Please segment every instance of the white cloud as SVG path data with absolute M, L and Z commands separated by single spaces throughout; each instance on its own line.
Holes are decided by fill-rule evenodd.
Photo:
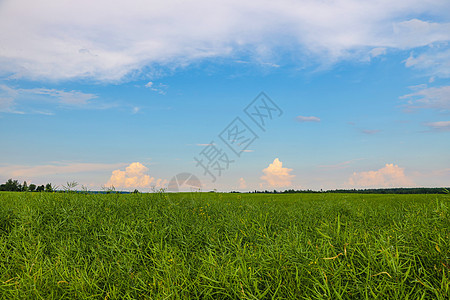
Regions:
M 247 185 L 245 179 L 241 177 L 239 180 L 239 189 L 246 189 L 247 187 Z
M 290 186 L 292 179 L 295 175 L 291 175 L 292 169 L 282 167 L 282 163 L 277 157 L 267 168 L 263 169 L 264 176 L 261 177 L 261 179 L 266 181 L 271 187 L 283 187 Z
M 363 188 L 364 187 L 399 187 L 414 186 L 413 182 L 405 175 L 404 170 L 396 165 L 392 164 L 386 164 L 384 167 L 376 171 L 356 172 L 349 178 L 348 183 L 350 186 Z
M 435 122 L 425 123 L 424 125 L 429 127 L 433 130 L 438 131 L 450 131 L 450 121 L 438 121 L 440 122 Z
M 417 19 L 410 19 L 410 20 L 394 23 L 393 24 L 393 29 L 396 39 L 393 41 L 392 46 L 405 49 L 429 45 L 438 42 L 446 41 L 450 40 L 450 23 L 440 23 L 424 21 Z
M 432 87 L 428 88 L 427 85 L 422 85 L 419 87 L 413 87 L 414 90 L 417 90 L 414 93 L 408 94 L 400 97 L 400 99 L 405 99 L 408 101 L 406 106 L 408 109 L 421 108 L 427 108 L 441 110 L 450 110 L 450 86 Z
M 313 116 L 297 116 L 296 119 L 298 122 L 319 122 L 321 121 L 320 118 Z
M 425 21 L 416 18 L 426 15 L 435 20 L 447 20 L 450 3 L 446 0 L 401 0 L 397 1 L 381 0 L 368 1 L 348 0 L 316 1 L 309 0 L 251 1 L 230 0 L 162 1 L 131 0 L 126 2 L 71 0 L 61 2 L 56 0 L 44 1 L 15 0 L 2 2 L 0 12 L 0 74 L 17 78 L 62 80 L 76 78 L 91 78 L 102 81 L 120 80 L 141 75 L 163 66 L 173 69 L 207 58 L 227 57 L 236 60 L 242 58 L 279 65 L 278 60 L 283 56 L 279 49 L 289 49 L 296 58 L 307 62 L 311 60 L 326 65 L 345 59 L 359 59 L 382 54 L 381 48 L 410 49 L 450 40 L 449 24 Z
M 167 180 L 163 179 L 159 179 L 155 180 L 155 178 L 150 176 L 146 174 L 148 168 L 138 162 L 131 163 L 124 171 L 118 169 L 113 171 L 109 180 L 106 185 L 109 186 L 113 186 L 117 188 L 150 188 L 154 186 L 157 187 L 163 187 L 167 184 Z

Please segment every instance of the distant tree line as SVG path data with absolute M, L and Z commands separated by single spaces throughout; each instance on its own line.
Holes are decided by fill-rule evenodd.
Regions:
M 450 188 L 431 188 L 419 187 L 417 188 L 390 188 L 368 189 L 348 189 L 322 190 L 318 191 L 312 190 L 297 190 L 291 189 L 283 191 L 279 191 L 275 190 L 271 191 L 266 190 L 262 191 L 258 191 L 256 190 L 249 193 L 268 193 L 272 194 L 303 193 L 348 193 L 371 194 L 448 194 L 450 189 Z M 232 193 L 237 193 L 239 192 L 232 191 Z
M 357 189 L 347 190 L 344 189 L 340 190 L 336 190 L 328 191 L 326 192 L 339 193 L 351 193 L 374 194 L 447 194 L 450 188 L 429 188 L 420 187 L 416 188 L 395 188 L 373 189 L 363 189 L 355 190 Z
M 415 188 L 389 188 L 367 189 L 348 189 L 322 190 L 298 190 L 290 189 L 282 191 L 270 190 L 259 191 L 255 190 L 247 193 L 281 194 L 304 193 L 347 193 L 370 194 L 449 194 L 450 187 L 446 188 L 432 188 L 419 187 Z M 29 186 L 25 180 L 21 185 L 18 180 L 9 179 L 6 183 L 0 185 L 0 191 L 29 192 L 57 192 L 56 187 L 53 187 L 51 183 L 47 183 L 46 185 L 36 185 L 31 183 Z M 113 187 L 104 191 L 89 191 L 83 186 L 84 190 L 80 192 L 93 193 L 130 193 L 128 192 L 122 192 L 116 191 Z M 73 189 L 79 184 L 75 182 L 68 182 L 67 185 L 62 187 L 63 190 L 67 192 L 78 192 Z M 229 193 L 241 193 L 238 191 L 232 191 Z M 137 189 L 132 192 L 135 193 L 140 193 Z M 209 192 L 215 192 L 214 190 Z
M 24 184 L 20 184 L 18 180 L 9 179 L 6 183 L 0 185 L 0 191 L 26 192 L 24 191 L 31 192 L 53 192 L 55 189 L 52 185 L 51 183 L 47 183 L 44 187 L 44 185 L 29 184 L 29 186 L 25 180 L 23 183 Z

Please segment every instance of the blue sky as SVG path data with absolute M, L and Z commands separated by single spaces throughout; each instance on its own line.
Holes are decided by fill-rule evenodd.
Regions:
M 2 130 L 0 153 L 0 182 L 12 178 L 40 184 L 50 182 L 61 187 L 68 181 L 75 181 L 93 190 L 111 186 L 123 190 L 164 188 L 175 175 L 184 172 L 192 173 L 201 181 L 203 190 L 318 189 L 426 186 L 449 186 L 450 179 L 450 3 L 444 0 L 422 1 L 317 1 L 302 0 L 268 1 L 123 1 L 112 4 L 107 1 L 48 1 L 44 3 L 17 0 L 0 2 L 0 123 Z M 218 137 L 237 116 L 258 136 L 238 157 Z M 267 118 L 264 132 L 243 111 L 263 91 L 283 112 Z M 207 174 L 194 159 L 216 150 L 222 152 L 210 163 Z M 226 169 L 223 159 L 217 161 L 224 153 L 231 162 Z M 220 174 L 215 166 L 224 167 Z

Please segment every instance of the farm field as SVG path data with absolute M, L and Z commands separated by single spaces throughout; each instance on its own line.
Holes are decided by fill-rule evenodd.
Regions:
M 98 194 L 2 192 L 0 196 L 0 299 L 289 299 L 448 299 L 450 295 L 450 200 L 448 195 L 373 195 L 351 194 L 241 194 L 207 193 Z

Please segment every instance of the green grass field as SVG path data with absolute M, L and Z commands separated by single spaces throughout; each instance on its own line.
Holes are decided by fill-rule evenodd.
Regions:
M 104 195 L 59 193 L 16 193 L 2 192 L 0 196 L 0 298 L 5 299 L 86 299 L 388 299 L 449 299 L 450 291 L 450 200 L 448 195 L 274 194 L 235 194 L 205 193 Z

